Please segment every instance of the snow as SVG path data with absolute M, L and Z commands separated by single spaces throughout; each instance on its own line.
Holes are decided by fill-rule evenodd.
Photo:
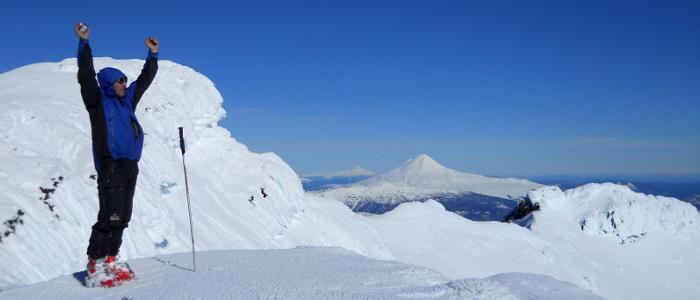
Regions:
M 131 266 L 138 275 L 137 281 L 113 289 L 85 288 L 78 284 L 84 274 L 67 275 L 36 285 L 14 288 L 0 292 L 0 298 L 27 299 L 92 299 L 96 298 L 139 299 L 263 299 L 275 298 L 298 299 L 382 299 L 399 298 L 446 299 L 603 299 L 569 283 L 559 281 L 547 276 L 531 274 L 501 274 L 487 278 L 450 281 L 439 273 L 429 269 L 387 261 L 374 260 L 337 248 L 314 248 L 305 247 L 285 250 L 253 250 L 211 251 L 199 253 L 197 271 L 192 273 L 190 257 L 184 253 L 131 261 Z
M 560 252 L 574 257 L 579 268 L 583 269 L 590 280 L 596 282 L 597 290 L 607 290 L 603 297 L 616 299 L 629 298 L 660 298 L 691 299 L 700 294 L 700 257 L 696 254 L 700 243 L 700 215 L 691 204 L 672 198 L 642 194 L 630 190 L 627 186 L 606 183 L 588 185 L 564 191 L 556 187 L 544 187 L 530 193 L 530 199 L 540 205 L 540 211 L 535 212 L 531 227 L 533 233 L 556 245 Z M 608 281 L 599 279 L 608 276 Z
M 550 230 L 547 225 L 561 226 L 563 224 L 570 228 L 575 228 L 592 235 L 598 235 L 612 240 L 622 244 L 634 242 L 652 232 L 669 236 L 682 240 L 690 240 L 700 238 L 700 222 L 697 211 L 691 204 L 669 197 L 639 194 L 633 191 L 627 186 L 608 183 L 602 184 L 590 184 L 563 192 L 557 187 L 542 188 L 532 192 L 530 199 L 535 203 L 539 203 L 542 210 L 563 212 L 560 215 L 544 214 L 536 218 L 538 226 L 533 227 L 533 230 Z
M 299 176 L 275 153 L 252 153 L 216 123 L 226 114 L 221 106 L 223 100 L 211 80 L 189 68 L 169 61 L 161 61 L 157 77 L 136 111 L 146 135 L 132 220 L 125 234 L 121 255 L 131 262 L 141 280 L 135 284 L 110 290 L 84 289 L 70 274 L 85 269 L 87 240 L 98 209 L 88 116 L 81 101 L 75 75 L 75 58 L 60 62 L 35 64 L 0 74 L 0 284 L 0 298 L 29 298 L 162 297 L 153 290 L 180 298 L 306 298 L 316 292 L 323 298 L 430 298 L 525 298 L 563 291 L 566 299 L 592 293 L 610 299 L 693 299 L 700 294 L 700 228 L 700 215 L 693 207 L 676 199 L 645 195 L 614 184 L 590 185 L 566 191 L 515 179 L 498 179 L 457 172 L 443 167 L 425 155 L 409 161 L 396 172 L 365 182 L 364 189 L 375 191 L 413 184 L 416 191 L 483 189 L 513 196 L 526 194 L 542 208 L 529 216 L 530 229 L 513 224 L 470 221 L 450 212 L 437 202 L 405 203 L 385 215 L 367 216 L 356 214 L 337 200 L 303 192 Z M 190 259 L 190 233 L 177 129 L 183 125 L 188 148 L 187 162 L 198 262 L 203 272 L 186 272 Z M 144 61 L 95 58 L 96 67 L 115 66 L 134 79 Z M 321 250 L 307 246 L 342 248 L 346 250 Z M 255 207 L 247 201 L 254 195 Z M 269 196 L 261 197 L 261 186 Z M 449 175 L 441 184 L 439 177 Z
M 700 258 L 696 254 L 700 241 L 696 238 L 680 239 L 657 231 L 651 232 L 635 243 L 621 244 L 614 240 L 580 230 L 573 214 L 567 210 L 551 209 L 546 206 L 534 213 L 532 230 L 512 224 L 496 222 L 475 222 L 445 211 L 441 205 L 433 200 L 422 203 L 416 202 L 404 203 L 385 215 L 371 217 L 392 255 L 400 262 L 433 268 L 454 279 L 468 277 L 482 277 L 505 272 L 519 272 L 543 274 L 572 283 L 610 299 L 648 299 L 664 297 L 678 299 L 693 299 L 694 295 L 700 294 Z M 669 213 L 663 205 L 653 206 L 654 213 L 649 213 L 650 222 L 662 223 L 664 219 L 652 219 Z M 700 218 L 697 214 L 684 222 L 700 223 Z M 676 200 L 673 206 L 687 204 Z M 641 194 L 635 194 L 640 198 L 649 197 Z M 582 187 L 579 192 L 593 187 Z
M 352 177 L 369 176 L 373 176 L 376 174 L 373 172 L 365 169 L 359 166 L 352 167 L 352 169 L 334 172 L 330 172 L 312 173 L 301 176 L 304 177 L 322 177 L 326 179 L 331 179 L 339 177 Z
M 315 192 L 320 196 L 336 199 L 345 203 L 351 207 L 356 207 L 365 202 L 373 202 L 387 204 L 395 204 L 410 201 L 415 201 L 440 195 L 454 195 L 474 193 L 508 199 L 517 199 L 525 196 L 528 192 L 542 185 L 522 179 L 508 178 L 495 178 L 461 172 L 444 167 L 426 154 L 422 154 L 408 160 L 400 166 L 388 172 L 350 185 L 336 186 L 320 191 Z
M 183 126 L 188 149 L 186 158 L 197 250 L 290 248 L 299 245 L 334 246 L 379 258 L 390 258 L 373 229 L 356 220 L 360 219 L 341 204 L 328 201 L 307 201 L 297 174 L 274 153 L 252 153 L 216 123 L 226 114 L 221 106 L 222 98 L 211 81 L 190 68 L 168 61 L 160 61 L 158 74 L 136 111 L 146 136 L 134 202 L 134 214 L 125 235 L 121 253 L 125 258 L 150 257 L 154 255 L 190 251 L 189 225 L 177 128 Z M 89 120 L 81 99 L 76 78 L 76 59 L 67 59 L 58 63 L 43 63 L 26 66 L 0 75 L 0 187 L 0 222 L 15 218 L 19 209 L 24 213 L 14 232 L 2 237 L 0 248 L 0 285 L 39 282 L 83 268 L 86 260 L 85 254 L 91 226 L 95 222 L 98 205 L 92 158 Z M 95 58 L 96 70 L 108 66 L 118 67 L 130 78 L 136 78 L 143 64 L 142 60 L 115 60 L 108 58 Z M 45 201 L 39 187 L 56 189 Z M 64 178 L 54 187 L 52 178 Z M 247 201 L 251 196 L 255 197 L 255 207 Z M 0 233 L 10 229 L 0 223 Z M 261 186 L 269 196 L 262 199 Z

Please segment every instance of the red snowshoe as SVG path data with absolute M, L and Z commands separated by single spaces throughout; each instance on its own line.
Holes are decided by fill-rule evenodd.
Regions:
M 108 256 L 105 260 L 105 265 L 108 270 L 115 275 L 116 280 L 121 283 L 134 280 L 136 275 L 134 273 L 126 262 L 119 262 L 116 256 Z

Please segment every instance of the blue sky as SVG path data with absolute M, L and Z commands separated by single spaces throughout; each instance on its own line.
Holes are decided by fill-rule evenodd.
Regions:
M 255 152 L 276 152 L 299 173 L 348 169 L 356 164 L 381 173 L 420 153 L 427 153 L 444 165 L 463 171 L 500 176 L 572 175 L 700 176 L 700 1 L 260 1 L 226 3 L 191 1 L 181 4 L 147 2 L 35 1 L 30 4 L 12 0 L 1 3 L 0 26 L 4 42 L 0 50 L 0 73 L 34 62 L 58 61 L 75 55 L 76 43 L 71 26 L 78 19 L 91 24 L 94 55 L 121 58 L 142 58 L 145 54 L 144 37 L 155 34 L 161 41 L 161 58 L 189 66 L 209 77 L 222 93 L 228 116 L 220 123 Z

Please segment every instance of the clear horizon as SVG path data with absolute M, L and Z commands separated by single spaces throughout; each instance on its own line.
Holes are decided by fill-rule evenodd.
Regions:
M 0 73 L 37 62 L 56 61 L 75 56 L 77 41 L 71 26 L 80 19 L 92 27 L 91 42 L 95 55 L 126 59 L 145 57 L 144 37 L 154 34 L 161 42 L 161 58 L 191 67 L 211 79 L 222 94 L 228 116 L 219 123 L 255 152 L 276 152 L 300 174 L 343 170 L 359 165 L 380 174 L 423 152 L 454 170 L 492 176 L 577 176 L 700 177 L 700 37 L 700 1 L 494 1 L 490 2 L 426 1 L 281 2 L 168 4 L 119 2 L 122 9 L 106 9 L 103 3 L 79 2 L 79 6 L 54 1 L 6 2 L 0 12 L 0 27 L 7 43 L 1 50 Z
M 503 178 L 513 177 L 527 179 L 536 181 L 537 180 L 623 180 L 643 182 L 651 182 L 656 181 L 670 183 L 700 183 L 700 174 L 668 175 L 670 174 L 647 174 L 643 175 L 627 174 L 582 174 L 578 175 L 556 174 L 497 174 L 477 173 L 480 175 Z M 301 177 L 307 177 L 320 176 L 325 173 L 334 173 L 344 171 L 348 171 L 356 166 L 379 175 L 392 170 L 400 166 L 402 162 L 390 168 L 383 170 L 374 170 L 366 167 L 360 164 L 356 164 L 348 168 L 336 170 L 327 170 L 303 173 L 296 172 Z M 443 164 L 436 160 L 440 164 L 447 168 L 466 173 L 476 173 L 469 170 L 457 169 Z

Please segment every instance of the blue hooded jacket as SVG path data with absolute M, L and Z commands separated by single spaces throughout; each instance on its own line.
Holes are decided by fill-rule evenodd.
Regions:
M 132 107 L 135 87 L 135 82 L 132 82 L 126 90 L 124 97 L 118 98 L 112 85 L 121 78 L 127 78 L 119 69 L 107 67 L 101 70 L 97 75 L 98 82 L 100 87 L 100 99 L 107 123 L 108 145 L 112 159 L 124 158 L 134 160 L 140 160 L 144 140 L 143 135 L 143 131 L 137 120 L 134 107 Z
M 78 55 L 78 78 L 81 88 L 81 94 L 86 108 L 90 114 L 95 168 L 99 171 L 100 162 L 109 159 L 126 159 L 138 161 L 141 157 L 144 139 L 143 130 L 138 121 L 135 114 L 136 107 L 141 98 L 152 82 L 157 72 L 157 53 L 151 53 L 150 51 L 140 75 L 126 88 L 124 97 L 118 97 L 112 85 L 122 78 L 126 78 L 126 74 L 115 68 L 105 68 L 95 75 L 92 59 L 92 53 L 88 41 L 80 39 Z

